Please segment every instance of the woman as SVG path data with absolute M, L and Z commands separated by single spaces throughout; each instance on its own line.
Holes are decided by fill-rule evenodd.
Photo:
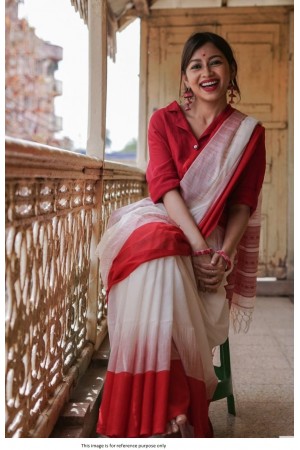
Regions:
M 239 90 L 236 79 L 237 65 L 230 46 L 223 38 L 212 33 L 195 33 L 186 43 L 183 50 L 181 68 L 185 105 L 179 105 L 176 101 L 154 113 L 150 119 L 148 136 L 150 159 L 147 170 L 150 198 L 117 210 L 112 216 L 107 230 L 98 248 L 103 280 L 108 292 L 108 316 L 111 352 L 97 429 L 98 433 L 112 437 L 145 437 L 180 431 L 183 437 L 213 437 L 212 428 L 208 416 L 208 407 L 217 384 L 212 359 L 212 349 L 227 340 L 229 324 L 229 299 L 235 312 L 235 323 L 241 324 L 244 319 L 249 319 L 255 294 L 255 275 L 257 264 L 259 229 L 259 217 L 257 207 L 265 169 L 264 129 L 257 121 L 232 108 L 227 102 L 227 93 L 232 99 Z

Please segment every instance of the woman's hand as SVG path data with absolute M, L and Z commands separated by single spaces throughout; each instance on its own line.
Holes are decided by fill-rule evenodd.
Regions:
M 192 258 L 195 276 L 200 291 L 215 292 L 219 287 L 224 277 L 226 267 L 226 263 L 222 257 L 218 254 L 214 252 L 213 256 L 209 255 L 192 256 Z

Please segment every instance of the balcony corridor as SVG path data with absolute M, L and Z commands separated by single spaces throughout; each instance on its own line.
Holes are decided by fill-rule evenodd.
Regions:
M 294 437 L 294 388 L 293 384 L 294 350 L 294 307 L 292 301 L 287 297 L 258 297 L 255 309 L 253 321 L 248 334 L 238 334 L 230 333 L 230 346 L 231 364 L 236 412 L 236 416 L 228 415 L 226 399 L 219 400 L 210 404 L 210 418 L 213 425 L 215 438 L 267 438 Z M 169 437 L 178 438 L 178 434 Z
M 236 417 L 227 414 L 226 400 L 220 400 L 211 404 L 210 415 L 216 438 L 276 438 L 280 436 L 294 436 L 294 430 L 293 417 L 294 413 L 293 372 L 293 357 L 294 353 L 293 340 L 293 304 L 288 297 L 258 297 L 252 324 L 247 335 L 230 333 L 230 343 L 231 363 L 236 410 Z

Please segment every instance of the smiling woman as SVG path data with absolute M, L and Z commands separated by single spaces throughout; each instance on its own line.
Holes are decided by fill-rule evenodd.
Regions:
M 211 33 L 202 33 L 204 43 L 208 39 L 201 49 L 195 50 L 199 34 L 196 33 L 186 44 L 184 55 L 181 66 L 181 74 L 182 72 L 181 84 L 184 83 L 185 87 L 193 90 L 189 84 L 189 75 L 196 85 L 198 81 L 199 87 L 195 86 L 196 91 L 200 87 L 207 92 L 214 92 L 218 89 L 220 93 L 220 81 L 224 81 L 223 90 L 223 97 L 226 102 L 226 95 L 224 96 L 228 90 L 228 86 L 230 86 L 230 91 L 229 96 L 231 99 L 230 104 L 236 95 L 231 91 L 235 91 L 240 96 L 240 90 L 237 81 L 237 64 L 232 49 L 226 43 L 222 37 Z
M 260 192 L 265 170 L 264 128 L 256 120 L 227 105 L 227 91 L 231 80 L 235 79 L 237 66 L 228 55 L 233 53 L 222 49 L 230 46 L 223 38 L 211 33 L 197 33 L 187 41 L 182 54 L 182 85 L 194 95 L 194 101 L 186 109 L 175 100 L 167 106 L 156 110 L 151 116 L 148 129 L 149 160 L 147 174 L 150 197 L 115 211 L 112 215 L 97 250 L 102 278 L 108 294 L 108 321 L 111 350 L 103 397 L 100 408 L 97 433 L 111 437 L 143 437 L 181 433 L 181 437 L 213 437 L 213 430 L 208 415 L 208 408 L 218 382 L 213 366 L 212 349 L 226 341 L 229 327 L 229 303 L 233 304 L 234 320 L 237 329 L 241 316 L 248 327 L 255 297 L 255 269 L 258 259 Z M 239 247 L 241 238 L 243 242 L 242 252 Z

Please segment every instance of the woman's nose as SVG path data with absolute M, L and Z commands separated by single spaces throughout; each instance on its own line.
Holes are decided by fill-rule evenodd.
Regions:
M 205 64 L 207 65 L 204 65 L 202 70 L 202 74 L 207 75 L 209 75 L 211 72 L 211 66 L 209 64 Z

